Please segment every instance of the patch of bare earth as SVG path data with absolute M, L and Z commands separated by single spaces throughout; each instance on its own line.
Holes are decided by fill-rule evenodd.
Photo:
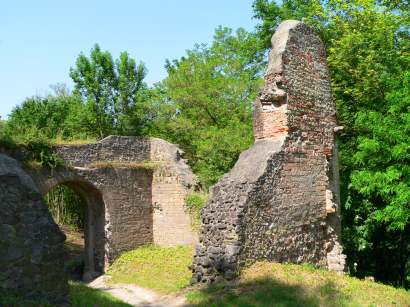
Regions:
M 171 295 L 162 295 L 152 290 L 129 284 L 117 284 L 107 283 L 109 276 L 104 275 L 99 277 L 86 286 L 106 292 L 123 301 L 129 304 L 134 306 L 159 307 L 173 307 L 186 306 L 186 301 L 184 296 L 182 295 L 175 296 Z

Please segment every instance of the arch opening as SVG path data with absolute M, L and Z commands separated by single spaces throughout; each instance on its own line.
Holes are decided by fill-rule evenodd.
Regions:
M 88 281 L 104 273 L 105 261 L 105 207 L 101 193 L 95 187 L 88 183 L 77 181 L 65 181 L 57 184 L 52 187 L 45 193 L 44 198 L 55 221 L 66 235 L 67 239 L 65 243 L 65 256 L 66 270 L 70 278 Z

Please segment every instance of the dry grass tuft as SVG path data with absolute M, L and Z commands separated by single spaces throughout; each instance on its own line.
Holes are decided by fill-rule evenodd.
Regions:
M 43 168 L 43 166 L 41 162 L 36 160 L 30 159 L 32 160 L 27 160 L 23 161 L 23 166 L 25 169 L 34 170 L 38 170 Z
M 89 144 L 93 144 L 98 142 L 97 139 L 93 138 L 77 139 L 68 139 L 70 140 L 64 139 L 58 136 L 54 141 L 53 139 L 53 144 L 56 145 L 73 146 L 77 146 Z
M 146 161 L 142 162 L 122 161 L 115 160 L 113 161 L 95 161 L 84 166 L 84 167 L 89 168 L 122 168 L 141 169 L 154 170 L 160 167 L 160 163 L 156 162 Z

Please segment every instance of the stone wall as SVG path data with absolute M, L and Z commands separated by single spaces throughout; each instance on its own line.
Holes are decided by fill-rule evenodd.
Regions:
M 191 228 L 190 216 L 185 209 L 185 195 L 197 184 L 196 178 L 182 157 L 182 151 L 176 146 L 160 139 L 152 138 L 110 136 L 94 144 L 56 146 L 56 151 L 65 163 L 66 167 L 50 171 L 45 169 L 35 170 L 27 170 L 44 195 L 52 188 L 60 184 L 68 185 L 86 198 L 88 205 L 85 236 L 87 254 L 86 269 L 89 279 L 103 271 L 105 267 L 113 262 L 121 253 L 152 242 L 162 246 L 171 246 L 196 243 L 196 235 Z
M 67 279 L 64 272 L 63 257 L 63 244 L 65 237 L 53 220 L 46 205 L 42 200 L 42 196 L 31 179 L 20 167 L 17 161 L 0 153 L 0 269 L 0 293 L 5 291 L 11 294 L 14 293 L 29 298 L 42 298 L 60 306 L 68 300 L 68 288 Z
M 16 198 L 22 199 L 11 214 L 25 214 L 25 210 L 34 215 L 38 215 L 39 221 L 33 219 L 32 224 L 17 226 L 24 227 L 24 231 L 16 233 L 8 225 L 8 215 L 0 217 L 0 261 L 9 261 L 6 271 L 0 273 L 0 287 L 5 288 L 22 287 L 30 293 L 32 285 L 37 281 L 42 282 L 38 275 L 43 273 L 44 287 L 53 295 L 51 285 L 55 283 L 57 292 L 66 282 L 63 270 L 63 256 L 58 249 L 63 245 L 64 237 L 52 220 L 47 208 L 41 199 L 49 190 L 59 185 L 69 186 L 81 196 L 87 204 L 85 226 L 85 270 L 84 279 L 89 280 L 99 275 L 122 253 L 136 248 L 141 245 L 153 243 L 163 246 L 190 244 L 197 242 L 196 234 L 192 231 L 190 217 L 185 207 L 185 197 L 197 184 L 196 178 L 182 157 L 182 152 L 177 146 L 160 139 L 149 138 L 110 136 L 95 144 L 65 145 L 57 146 L 55 150 L 64 162 L 65 166 L 54 169 L 39 168 L 33 169 L 26 168 L 24 173 L 19 167 L 19 176 L 29 181 L 34 191 L 26 191 L 17 179 L 3 181 L 1 170 L 8 176 L 6 170 L 0 163 L 0 206 L 4 207 L 14 203 Z M 32 253 L 39 253 L 37 245 L 43 248 L 42 253 L 54 259 L 42 258 L 40 263 L 25 264 L 31 258 L 29 248 L 34 245 Z M 41 223 L 46 223 L 47 229 L 40 233 L 35 230 L 31 235 L 27 230 L 36 228 Z M 15 243 L 24 242 L 29 246 L 10 245 L 11 236 L 19 238 Z M 7 152 L 19 159 L 25 158 L 24 152 Z M 51 272 L 44 271 L 43 262 L 50 265 Z M 17 161 L 6 156 L 3 161 Z M 58 264 L 59 268 L 55 270 L 51 269 Z M 38 204 L 38 213 L 34 204 Z M 50 283 L 48 288 L 46 281 Z M 47 247 L 50 251 L 45 252 Z
M 212 282 L 221 278 L 232 279 L 238 274 L 240 268 L 249 261 L 266 260 L 281 262 L 310 263 L 337 271 L 344 271 L 344 258 L 340 244 L 340 216 L 337 165 L 337 156 L 334 131 L 337 126 L 335 106 L 332 99 L 324 46 L 318 37 L 303 23 L 296 21 L 286 21 L 280 25 L 272 38 L 272 49 L 269 55 L 269 62 L 265 77 L 265 85 L 254 105 L 254 124 L 255 144 L 241 155 L 234 168 L 212 188 L 212 197 L 203 210 L 200 242 L 197 246 L 193 264 L 193 282 Z
M 192 224 L 190 216 L 186 213 L 185 200 L 187 195 L 197 184 L 197 179 L 186 163 L 182 158 L 183 152 L 175 145 L 167 143 L 160 139 L 152 139 L 151 152 L 151 161 L 156 161 L 159 165 L 155 170 L 153 174 L 152 192 L 153 216 L 153 239 L 155 244 L 162 246 L 170 246 L 192 244 L 197 243 L 197 234 L 192 231 Z

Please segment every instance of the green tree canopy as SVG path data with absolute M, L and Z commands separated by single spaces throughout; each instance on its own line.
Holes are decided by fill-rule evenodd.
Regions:
M 157 85 L 157 93 L 154 97 L 153 105 L 158 107 L 158 113 L 151 133 L 167 139 L 180 145 L 186 151 L 187 157 L 203 183 L 207 186 L 214 183 L 233 166 L 241 152 L 253 143 L 251 106 L 260 84 L 260 75 L 262 64 L 261 42 L 256 36 L 241 29 L 234 32 L 227 28 L 218 28 L 215 33 L 214 40 L 211 46 L 198 45 L 179 60 L 168 61 L 166 67 L 168 71 L 168 76 L 161 85 Z
M 97 43 L 90 53 L 90 58 L 81 53 L 76 61 L 76 66 L 70 69 L 70 75 L 75 84 L 75 94 L 78 94 L 84 102 L 86 111 L 83 115 L 90 124 L 90 127 L 94 127 L 92 133 L 97 137 L 102 138 L 110 134 L 140 134 L 141 125 L 143 125 L 142 112 L 143 97 L 147 88 L 143 80 L 147 72 L 143 62 L 137 65 L 135 60 L 129 57 L 126 52 L 122 52 L 115 62 L 108 51 L 102 51 Z
M 25 99 L 21 105 L 14 108 L 11 113 L 4 127 L 5 133 L 14 137 L 14 138 L 23 140 L 30 136 L 42 136 L 50 139 L 54 139 L 58 136 L 68 135 L 72 133 L 70 125 L 67 125 L 67 119 L 71 117 L 73 112 L 81 103 L 75 96 L 72 96 L 68 89 L 63 85 L 53 85 L 54 92 L 45 96 L 35 96 Z

